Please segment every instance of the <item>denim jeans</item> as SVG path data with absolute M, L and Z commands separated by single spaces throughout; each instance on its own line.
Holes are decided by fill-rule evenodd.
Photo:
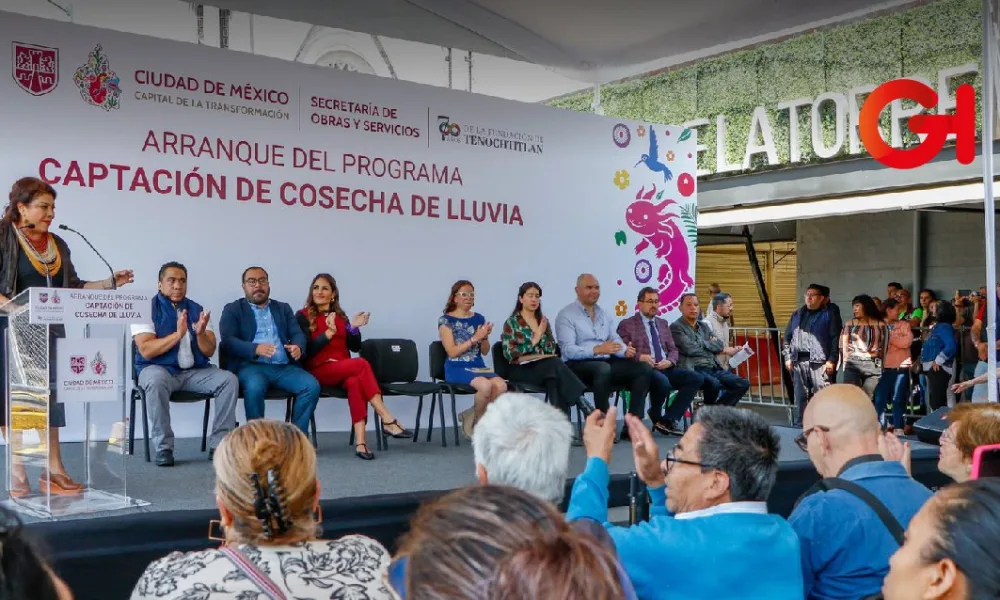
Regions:
M 296 365 L 262 364 L 249 363 L 241 367 L 236 374 L 243 392 L 245 411 L 247 419 L 263 418 L 265 413 L 265 401 L 268 389 L 272 387 L 295 395 L 291 422 L 308 435 L 310 420 L 318 403 L 320 392 L 320 385 L 314 376 Z
M 910 374 L 908 368 L 884 368 L 880 379 L 874 393 L 875 407 L 880 419 L 887 408 L 887 403 L 892 402 L 892 423 L 894 428 L 901 429 L 904 425 L 903 412 L 909 396 L 909 384 Z

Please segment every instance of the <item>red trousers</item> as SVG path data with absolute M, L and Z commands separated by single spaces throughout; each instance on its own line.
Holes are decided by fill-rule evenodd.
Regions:
M 323 363 L 314 368 L 311 372 L 321 385 L 342 387 L 346 390 L 352 423 L 366 421 L 368 401 L 381 392 L 369 363 L 364 358 L 352 358 Z

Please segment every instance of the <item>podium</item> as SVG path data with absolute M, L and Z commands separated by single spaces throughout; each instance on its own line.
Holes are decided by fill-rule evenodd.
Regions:
M 150 504 L 128 496 L 126 469 L 126 392 L 128 324 L 150 322 L 152 293 L 112 290 L 30 288 L 0 307 L 0 318 L 6 322 L 2 332 L 3 392 L 6 398 L 6 488 L 9 498 L 4 504 L 15 511 L 46 519 L 57 519 L 66 516 L 126 509 Z M 61 453 L 68 475 L 84 488 L 71 493 L 41 485 L 40 476 L 48 467 L 51 455 Z M 49 444 L 53 421 L 66 420 L 64 431 L 79 431 L 80 406 L 83 413 L 83 442 L 60 441 L 58 449 Z M 119 333 L 113 337 L 91 337 L 91 326 L 107 326 Z M 30 490 L 24 489 L 24 474 Z

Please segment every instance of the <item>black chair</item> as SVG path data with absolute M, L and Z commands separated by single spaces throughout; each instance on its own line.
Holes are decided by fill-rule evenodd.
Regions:
M 509 380 L 510 364 L 503 352 L 503 341 L 497 341 L 492 345 L 492 350 L 494 365 L 494 370 L 498 376 L 507 381 L 509 390 L 532 394 L 544 394 L 544 400 L 549 403 L 550 400 L 547 388 L 544 386 L 521 382 L 513 382 Z
M 456 405 L 456 395 L 476 395 L 476 390 L 472 386 L 445 381 L 445 371 L 444 367 L 447 356 L 443 343 L 439 341 L 435 341 L 430 344 L 429 350 L 430 368 L 431 377 L 440 387 L 442 392 L 447 391 L 451 399 L 451 410 L 453 418 L 453 427 L 456 446 L 460 446 L 460 438 Z M 443 393 L 432 397 L 432 402 L 430 410 L 429 425 L 427 441 L 430 441 L 433 428 L 434 410 L 439 395 L 441 398 L 440 412 L 442 421 L 442 445 L 447 446 L 443 433 L 445 426 L 444 422 Z
M 369 339 L 362 343 L 360 356 L 368 361 L 379 384 L 383 396 L 397 396 L 416 397 L 418 401 L 416 420 L 412 439 L 415 443 L 418 436 L 424 396 L 432 395 L 432 412 L 437 397 L 441 392 L 441 386 L 437 383 L 417 380 L 419 369 L 419 359 L 415 341 L 407 339 Z M 386 449 L 388 445 L 388 438 L 380 419 L 376 414 L 377 433 L 379 433 L 379 444 L 384 438 Z M 444 423 L 443 401 L 440 405 L 441 422 Z M 442 445 L 446 446 L 444 430 L 442 426 Z
M 138 381 L 138 373 L 135 367 L 135 361 L 138 350 L 134 339 L 131 346 L 132 382 L 133 386 L 130 394 L 129 441 L 128 455 L 134 455 L 136 411 L 136 401 L 141 402 L 145 457 L 146 463 L 151 461 L 149 441 L 150 437 L 147 404 L 145 390 L 140 387 Z M 171 394 L 169 401 L 180 403 L 205 402 L 205 406 L 203 422 L 203 432 L 201 442 L 201 451 L 205 452 L 207 448 L 207 438 L 212 395 L 193 392 L 179 391 Z
M 286 407 L 285 422 L 291 422 L 295 395 L 273 387 L 269 387 L 265 395 L 265 400 L 286 400 Z M 317 430 L 316 426 L 315 415 L 313 414 L 310 419 L 310 426 L 311 430 L 310 435 L 314 447 L 317 447 Z M 219 367 L 224 370 L 227 370 L 228 356 L 225 352 L 219 351 Z M 243 389 L 241 385 L 238 393 L 239 397 L 244 397 Z

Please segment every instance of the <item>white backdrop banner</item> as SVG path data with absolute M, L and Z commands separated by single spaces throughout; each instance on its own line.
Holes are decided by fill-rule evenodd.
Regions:
M 134 268 L 137 287 L 154 287 L 159 265 L 175 259 L 189 268 L 189 296 L 219 315 L 224 304 L 239 297 L 242 270 L 257 263 L 269 271 L 273 298 L 301 307 L 316 273 L 334 274 L 346 312 L 371 311 L 365 337 L 406 337 L 418 342 L 426 375 L 426 347 L 437 335 L 436 324 L 452 282 L 470 278 L 478 289 L 476 310 L 499 327 L 511 312 L 520 283 L 531 280 L 543 286 L 545 313 L 551 317 L 574 298 L 575 278 L 582 272 L 593 273 L 602 283 L 601 305 L 617 318 L 632 314 L 640 287 L 658 288 L 666 316 L 674 319 L 680 294 L 693 289 L 696 227 L 695 141 L 690 130 L 658 124 L 632 122 L 186 44 L 0 12 L 0 64 L 10 64 L 12 77 L 0 80 L 4 144 L 0 144 L 0 175 L 6 181 L 33 174 L 52 182 L 58 193 L 56 221 L 83 231 L 117 268 Z M 350 423 L 344 402 L 323 402 L 318 413 L 321 429 L 346 429 Z M 106 270 L 86 247 L 69 239 L 80 276 L 100 278 Z M 175 407 L 177 433 L 197 434 L 200 424 L 197 407 Z M 412 424 L 412 401 L 394 398 L 389 407 Z
M 120 408 L 120 396 L 117 392 L 122 376 L 120 365 L 120 340 L 115 338 L 61 338 L 56 340 L 57 344 L 56 360 L 57 360 L 56 372 L 58 380 L 57 397 L 60 402 L 72 403 L 85 402 L 106 402 L 117 401 Z

